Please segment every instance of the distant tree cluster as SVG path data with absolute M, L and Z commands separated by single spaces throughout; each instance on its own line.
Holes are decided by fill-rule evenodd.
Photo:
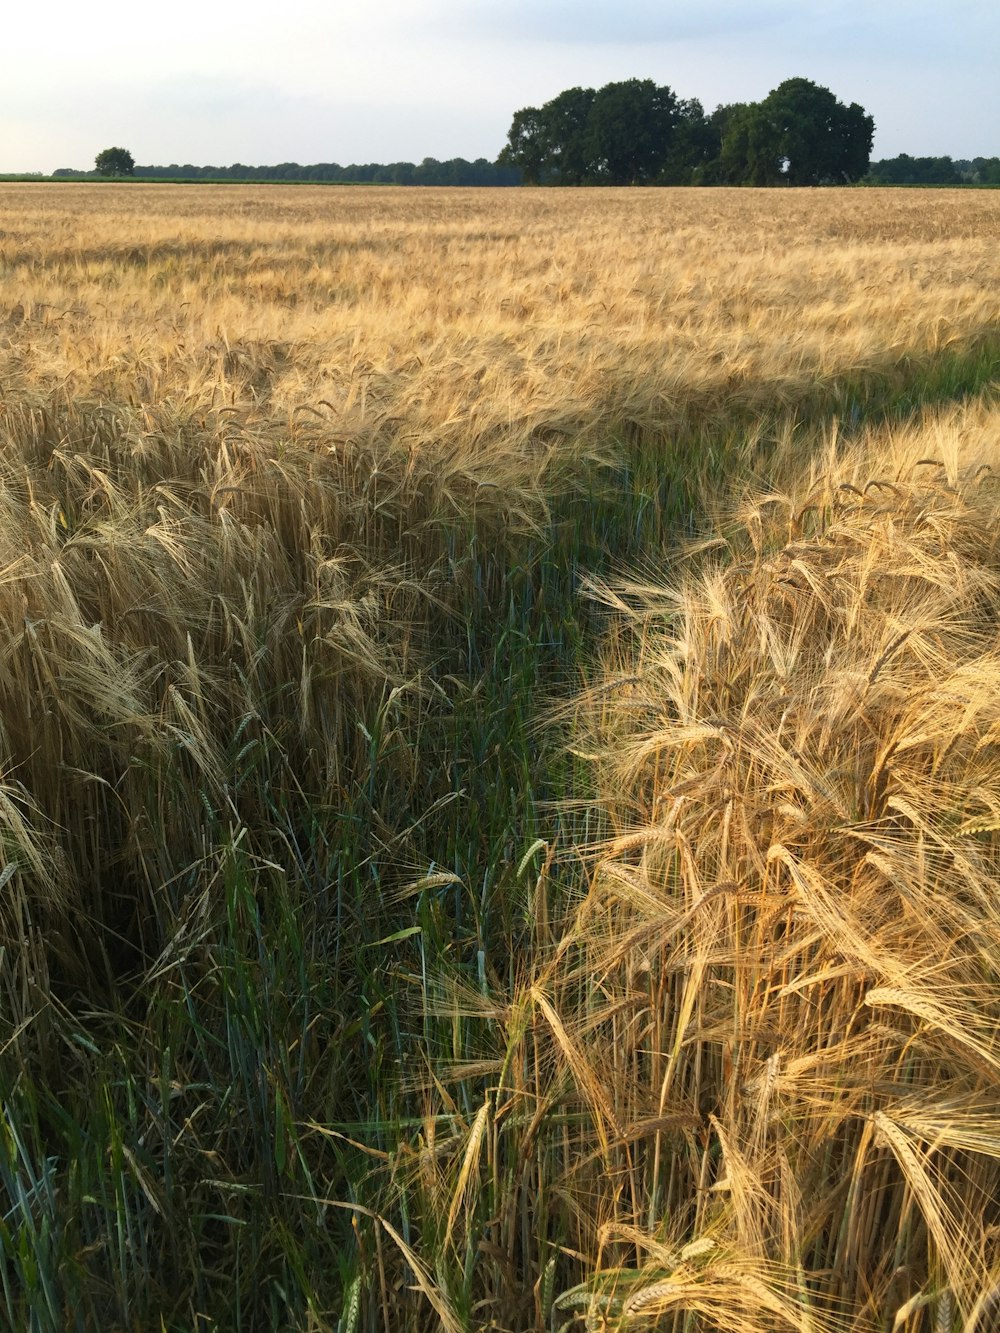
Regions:
M 1000 157 L 953 160 L 950 156 L 934 157 L 914 157 L 904 153 L 894 158 L 872 162 L 867 180 L 873 184 L 888 185 L 1000 185 Z
M 89 173 L 67 168 L 56 169 L 54 176 L 68 178 L 98 175 L 130 175 L 150 179 L 216 180 L 225 181 L 304 181 L 417 185 L 509 186 L 520 184 L 522 175 L 517 168 L 496 165 L 483 157 L 471 162 L 461 158 L 439 161 L 429 156 L 417 165 L 411 162 L 355 164 L 344 166 L 334 163 L 303 165 L 291 162 L 274 165 L 252 166 L 240 163 L 220 167 L 173 163 L 167 166 L 135 165 L 130 172 L 102 169 L 101 160 L 107 156 L 103 152 L 97 158 L 97 171 Z M 118 153 L 125 150 L 105 150 Z
M 132 176 L 134 172 L 134 159 L 129 151 L 120 147 L 112 147 L 99 152 L 95 159 L 95 168 L 97 173 L 103 176 L 119 177 Z
M 804 185 L 841 184 L 859 180 L 867 173 L 875 121 L 859 104 L 844 105 L 828 90 L 802 77 L 784 81 L 761 102 L 724 105 L 707 116 L 700 101 L 679 99 L 669 87 L 638 79 L 608 84 L 598 90 L 577 87 L 565 91 L 539 108 L 529 107 L 516 111 L 498 164 L 520 168 L 526 183 L 565 185 L 699 184 Z
M 514 186 L 520 184 L 682 184 L 819 185 L 862 181 L 871 185 L 1000 186 L 1000 158 L 913 157 L 905 153 L 868 164 L 875 122 L 857 103 L 845 107 L 830 91 L 802 77 L 785 81 L 761 102 L 721 105 L 707 116 L 698 100 L 682 101 L 667 87 L 635 78 L 599 89 L 570 88 L 539 108 L 525 108 L 515 113 L 506 145 L 496 161 L 424 158 L 421 163 L 313 164 L 202 166 L 192 164 L 136 165 L 130 151 L 116 146 L 98 153 L 93 171 L 58 168 L 52 177 L 68 179 L 125 178 L 237 181 L 299 181 L 441 186 Z

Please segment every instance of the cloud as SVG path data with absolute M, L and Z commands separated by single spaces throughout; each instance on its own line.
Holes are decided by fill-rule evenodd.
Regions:
M 600 46 L 668 43 L 741 32 L 760 31 L 780 24 L 797 11 L 789 0 L 765 0 L 751 7 L 736 0 L 707 0 L 699 6 L 664 3 L 660 0 L 627 0 L 613 5 L 604 0 L 513 0 L 509 3 L 473 8 L 445 5 L 439 16 L 456 33 L 473 37 L 489 36 L 511 42 L 550 42 Z
M 86 10 L 67 11 L 67 21 L 41 30 L 30 6 L 11 9 L 8 46 L 26 57 L 8 62 L 0 112 L 5 169 L 88 163 L 107 143 L 123 143 L 142 161 L 418 160 L 423 156 L 492 156 L 500 147 L 515 108 L 543 103 L 569 87 L 647 76 L 705 104 L 759 99 L 788 76 L 809 77 L 875 114 L 879 152 L 995 153 L 1000 91 L 992 64 L 1000 42 L 1000 7 L 982 0 L 953 0 L 946 12 L 939 0 L 657 0 L 372 0 L 367 6 L 284 0 L 279 13 L 267 0 L 175 0 L 166 29 L 157 11 L 130 10 L 125 0 L 109 0 L 102 24 Z

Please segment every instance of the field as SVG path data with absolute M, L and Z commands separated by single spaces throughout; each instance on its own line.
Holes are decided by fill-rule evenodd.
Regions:
M 865 190 L 441 190 L 8 184 L 0 192 L 0 1322 L 14 1329 L 669 1330 L 673 1333 L 985 1333 L 1000 1316 L 1000 690 L 1000 193 Z

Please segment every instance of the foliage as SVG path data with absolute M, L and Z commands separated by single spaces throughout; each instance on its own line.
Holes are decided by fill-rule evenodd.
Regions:
M 136 165 L 132 174 L 145 179 L 158 180 L 282 181 L 359 183 L 443 186 L 508 186 L 520 183 L 520 172 L 502 168 L 484 158 L 473 161 L 457 158 L 441 161 L 428 156 L 420 162 L 374 163 L 341 165 L 337 163 L 250 165 L 239 163 L 223 166 L 172 163 L 168 165 Z M 89 174 L 70 168 L 58 168 L 52 175 L 57 178 L 72 178 Z
M 527 152 L 544 154 L 534 170 L 535 184 L 543 166 L 552 171 L 560 184 L 579 185 L 587 182 L 593 150 L 591 120 L 598 95 L 594 90 L 577 87 L 566 90 L 547 104 L 538 115 L 532 145 L 525 145 Z M 547 150 L 542 147 L 546 140 L 549 146 Z M 549 160 L 545 161 L 545 151 L 549 153 Z
M 676 119 L 669 149 L 657 179 L 659 183 L 667 185 L 707 184 L 710 165 L 718 155 L 720 140 L 712 120 L 705 116 L 702 104 L 696 99 L 678 101 Z
M 120 147 L 112 147 L 101 151 L 95 158 L 95 168 L 99 174 L 107 176 L 131 176 L 134 172 L 134 159 L 129 151 Z
M 722 144 L 722 156 L 731 179 L 757 185 L 773 185 L 785 181 L 791 185 L 845 184 L 860 179 L 867 170 L 875 123 L 856 102 L 847 107 L 838 101 L 830 91 L 803 78 L 786 80 L 760 103 L 752 105 L 733 118 Z
M 529 185 L 538 185 L 552 150 L 547 141 L 544 111 L 529 107 L 515 112 L 508 135 L 508 143 L 497 159 L 498 167 L 513 167 L 519 170 L 525 183 Z
M 520 168 L 527 182 L 563 185 L 596 184 L 842 184 L 858 180 L 867 170 L 875 122 L 856 102 L 845 107 L 830 91 L 802 78 L 786 80 L 760 103 L 719 106 L 708 118 L 698 100 L 682 101 L 667 87 L 658 87 L 653 81 L 633 79 L 607 85 L 599 90 L 572 88 L 541 107 L 516 111 L 499 163 Z
M 950 156 L 934 157 L 913 157 L 904 153 L 892 159 L 883 159 L 871 164 L 868 181 L 873 184 L 896 185 L 1000 185 L 1000 158 L 979 157 L 969 160 L 953 160 Z
M 562 185 L 648 183 L 660 177 L 669 163 L 679 123 L 704 118 L 698 103 L 681 104 L 670 88 L 657 86 L 652 80 L 634 79 L 607 84 L 599 90 L 570 88 L 539 108 L 526 108 L 515 113 L 506 145 L 497 162 L 520 169 L 529 183 L 543 182 Z
M 673 130 L 678 118 L 676 95 L 668 88 L 655 85 L 652 80 L 631 79 L 623 82 L 608 84 L 596 94 L 588 118 L 589 146 L 596 179 L 614 185 L 636 184 L 650 181 L 660 174 L 664 165 Z

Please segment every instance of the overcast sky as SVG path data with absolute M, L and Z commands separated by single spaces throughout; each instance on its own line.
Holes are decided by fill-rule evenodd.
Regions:
M 828 87 L 844 102 L 859 101 L 877 122 L 874 155 L 1000 155 L 1000 4 L 995 0 L 591 0 L 311 0 L 182 0 L 147 6 L 126 0 L 54 1 L 45 7 L 19 3 L 5 8 L 3 80 L 0 84 L 0 171 L 23 171 L 92 166 L 95 153 L 111 145 L 127 147 L 140 164 L 208 163 L 351 162 L 496 157 L 516 108 L 543 103 L 568 87 L 647 76 L 711 110 L 721 102 L 759 100 L 784 79 L 802 75 Z

